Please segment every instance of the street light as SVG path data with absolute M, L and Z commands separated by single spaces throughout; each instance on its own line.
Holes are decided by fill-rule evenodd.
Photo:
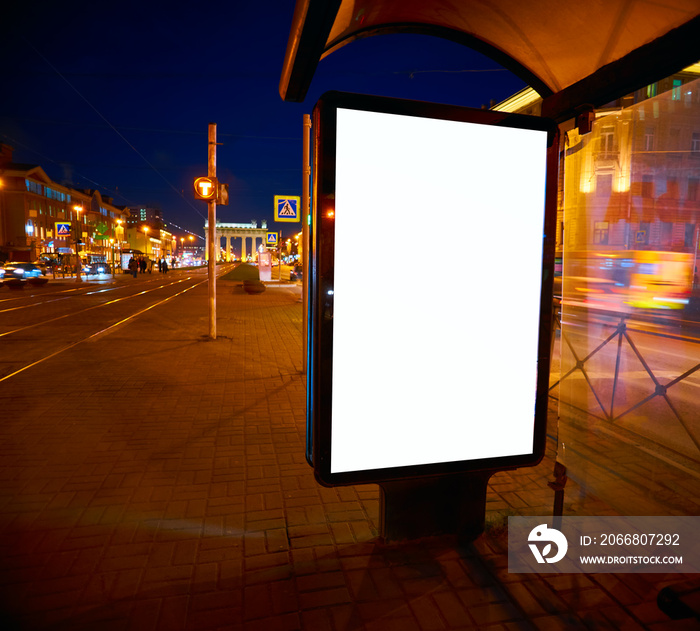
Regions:
M 148 256 L 148 237 L 149 227 L 147 226 L 143 226 L 143 231 L 145 235 L 145 255 Z
M 122 219 L 117 219 L 118 228 L 119 236 L 118 240 L 119 246 L 119 252 L 120 270 L 122 267 L 122 244 L 123 240 L 122 223 Z

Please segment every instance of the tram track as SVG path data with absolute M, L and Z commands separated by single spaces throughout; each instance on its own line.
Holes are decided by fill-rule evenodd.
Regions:
M 109 334 L 138 317 L 208 282 L 208 277 L 199 278 L 194 274 L 188 273 L 185 277 L 164 281 L 159 277 L 157 286 L 132 285 L 127 281 L 112 287 L 71 294 L 70 298 L 78 299 L 64 302 L 62 297 L 51 300 L 40 300 L 49 297 L 38 292 L 24 298 L 31 301 L 23 305 L 15 305 L 9 309 L 0 310 L 0 383 L 6 382 L 16 376 L 81 344 Z M 107 292 L 123 288 L 128 294 L 85 306 L 85 301 L 103 297 Z M 61 300 L 59 313 L 53 311 L 57 304 Z
M 94 305 L 78 311 L 72 311 L 48 320 L 44 320 L 20 327 L 16 329 L 3 332 L 0 332 L 0 338 L 20 332 L 35 327 L 49 324 L 56 321 L 82 313 L 96 309 L 109 306 L 122 301 L 138 297 L 180 283 L 190 280 L 191 276 L 185 279 L 180 279 L 166 285 L 160 285 L 152 289 L 142 291 Z M 5 311 L 10 311 L 17 310 L 21 308 L 30 308 L 34 306 L 39 306 L 47 303 L 37 303 L 6 310 Z M 0 309 L 0 314 L 4 312 Z

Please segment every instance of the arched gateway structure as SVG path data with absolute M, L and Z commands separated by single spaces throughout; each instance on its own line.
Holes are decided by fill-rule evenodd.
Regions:
M 245 261 L 247 252 L 246 242 L 249 237 L 253 241 L 249 253 L 253 256 L 256 250 L 256 239 L 261 238 L 263 246 L 266 242 L 267 228 L 267 221 L 263 220 L 259 229 L 257 226 L 257 221 L 253 220 L 249 224 L 239 223 L 224 223 L 216 222 L 215 241 L 216 239 L 216 255 L 218 259 L 221 248 L 221 239 L 225 237 L 225 257 L 226 261 L 230 261 L 232 257 L 231 252 L 231 240 L 235 238 L 241 238 L 241 259 Z M 205 223 L 205 234 L 207 234 L 207 246 L 206 251 L 208 254 L 208 220 Z

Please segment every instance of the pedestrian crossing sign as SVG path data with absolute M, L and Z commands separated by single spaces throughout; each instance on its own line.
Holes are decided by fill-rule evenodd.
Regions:
M 56 234 L 56 238 L 64 238 L 70 236 L 71 232 L 71 222 L 55 222 Z
M 275 232 L 267 232 L 266 239 L 266 245 L 269 247 L 276 247 L 278 244 L 278 237 L 279 233 Z
M 297 196 L 289 196 L 277 195 L 274 197 L 275 203 L 275 222 L 300 222 L 300 213 L 301 199 Z

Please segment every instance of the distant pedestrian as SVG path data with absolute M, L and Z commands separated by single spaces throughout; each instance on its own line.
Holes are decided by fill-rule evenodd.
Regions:
M 163 270 L 162 265 L 162 259 L 159 258 L 158 263 L 159 274 L 160 272 L 161 274 Z
M 128 266 L 128 268 L 132 274 L 135 279 L 137 277 L 138 269 L 138 264 L 136 260 L 132 256 L 129 261 Z
M 140 271 L 142 274 L 146 273 L 147 265 L 145 258 L 141 258 L 140 261 L 139 265 L 140 267 Z
M 166 260 L 164 258 L 163 263 L 163 273 L 167 273 L 168 269 L 168 265 Z

